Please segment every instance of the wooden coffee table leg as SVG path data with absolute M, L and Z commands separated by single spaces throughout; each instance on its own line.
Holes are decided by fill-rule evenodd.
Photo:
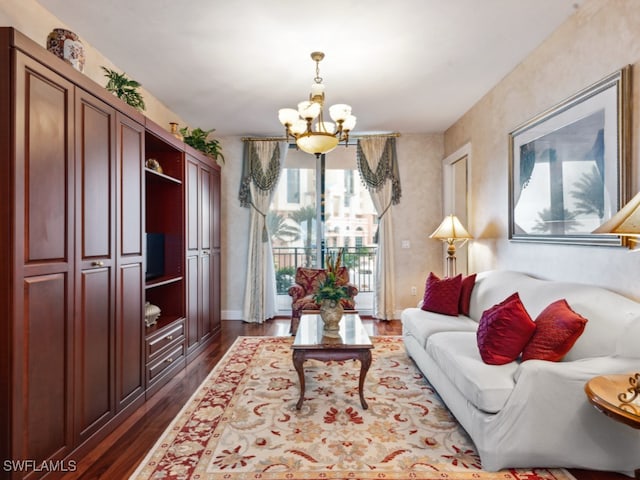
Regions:
M 359 395 L 361 403 L 363 409 L 368 409 L 368 405 L 364 397 L 364 384 L 365 378 L 372 361 L 371 351 L 368 349 L 360 352 L 359 358 L 361 365 L 359 383 Z
M 305 389 L 304 366 L 305 356 L 303 351 L 299 350 L 295 350 L 293 353 L 293 363 L 298 375 L 300 387 L 300 394 L 299 399 L 296 405 L 296 409 L 300 411 L 304 398 Z

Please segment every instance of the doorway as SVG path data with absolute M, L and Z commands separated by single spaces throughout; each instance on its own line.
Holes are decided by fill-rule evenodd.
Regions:
M 467 144 L 443 160 L 443 216 L 452 213 L 457 216 L 465 228 L 469 229 L 468 218 L 468 206 L 469 190 L 470 186 L 468 181 L 471 164 L 471 144 Z M 457 272 L 467 276 L 469 267 L 468 246 L 456 249 L 456 262 Z M 443 259 L 446 255 L 446 251 L 443 251 Z M 446 271 L 446 265 L 443 265 L 444 271 Z

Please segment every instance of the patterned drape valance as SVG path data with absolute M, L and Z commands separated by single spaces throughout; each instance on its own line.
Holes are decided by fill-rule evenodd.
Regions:
M 386 182 L 390 180 L 392 189 L 391 204 L 399 204 L 401 195 L 401 188 L 396 149 L 395 137 L 369 137 L 358 140 L 357 147 L 357 164 L 362 179 L 366 187 L 371 191 L 378 191 L 383 188 Z M 377 147 L 373 143 L 378 143 Z
M 247 208 L 252 205 L 251 184 L 263 194 L 269 194 L 276 188 L 281 170 L 280 165 L 281 158 L 279 142 L 275 141 L 245 141 L 244 146 L 242 174 L 239 195 L 240 205 Z

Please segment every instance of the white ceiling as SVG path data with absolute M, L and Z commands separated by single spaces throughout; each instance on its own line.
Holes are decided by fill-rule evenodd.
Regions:
M 279 135 L 283 131 L 277 119 L 278 108 L 293 107 L 307 97 L 316 69 L 309 53 L 317 49 L 327 54 L 319 69 L 326 86 L 326 103 L 350 103 L 358 120 L 354 133 L 399 131 L 405 133 L 443 132 L 529 54 L 586 0 L 328 0 L 312 2 L 304 0 L 38 0 L 47 9 L 180 116 L 192 127 L 216 128 L 216 135 Z

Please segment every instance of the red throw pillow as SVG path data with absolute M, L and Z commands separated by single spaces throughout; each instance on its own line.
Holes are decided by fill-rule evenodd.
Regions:
M 536 319 L 537 329 L 523 351 L 522 360 L 538 359 L 557 362 L 561 360 L 568 352 L 577 340 L 584 330 L 588 320 L 571 309 L 564 298 L 552 303 L 541 312 Z
M 486 364 L 501 365 L 516 360 L 532 336 L 536 328 L 536 324 L 531 319 L 520 299 L 518 293 L 515 293 L 502 302 L 490 308 L 484 312 L 480 320 L 477 332 L 477 342 L 481 357 Z
M 440 279 L 431 271 L 426 281 L 422 307 L 422 310 L 454 316 L 458 315 L 459 302 L 462 280 L 461 274 L 454 277 Z
M 459 313 L 468 317 L 469 313 L 470 303 L 470 299 L 475 283 L 476 277 L 475 273 L 464 278 L 461 283 L 461 289 L 459 301 Z

